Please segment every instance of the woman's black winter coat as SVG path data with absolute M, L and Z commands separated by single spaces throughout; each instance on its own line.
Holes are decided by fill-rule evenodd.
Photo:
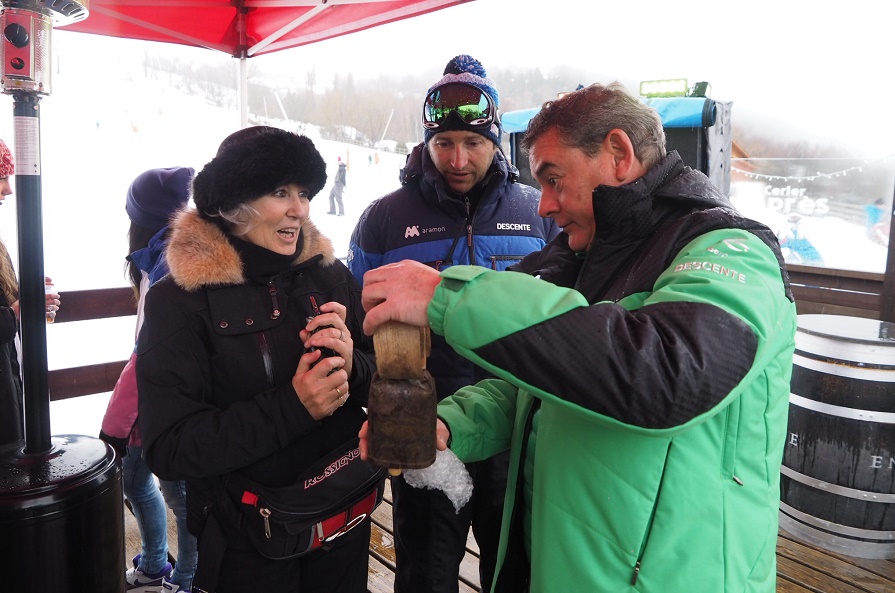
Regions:
M 341 443 L 356 436 L 365 418 L 364 406 L 375 365 L 371 338 L 363 335 L 360 288 L 346 267 L 334 256 L 332 245 L 309 221 L 303 225 L 299 256 L 266 284 L 250 280 L 239 254 L 218 226 L 199 217 L 194 210 L 185 210 L 175 219 L 166 257 L 172 272 L 147 291 L 144 321 L 137 346 L 137 371 L 139 398 L 139 423 L 147 466 L 162 479 L 187 479 L 190 490 L 202 486 L 202 481 L 235 471 L 267 486 L 289 485 L 310 465 Z M 347 305 L 347 324 L 354 342 L 354 362 L 348 401 L 329 418 L 316 422 L 301 403 L 290 382 L 304 349 L 299 334 L 314 311 L 312 301 L 319 305 L 333 300 Z

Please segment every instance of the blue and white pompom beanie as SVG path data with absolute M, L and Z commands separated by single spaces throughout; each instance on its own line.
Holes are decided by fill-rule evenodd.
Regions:
M 471 56 L 463 54 L 455 57 L 449 61 L 445 68 L 442 78 L 428 89 L 426 96 L 438 87 L 448 83 L 461 82 L 477 87 L 490 96 L 496 107 L 499 107 L 499 95 L 492 80 L 487 77 L 486 70 L 480 62 Z M 451 118 L 444 124 L 436 130 L 424 129 L 424 139 L 427 143 L 438 132 L 454 130 L 467 130 L 475 132 L 491 140 L 499 147 L 501 142 L 502 130 L 500 126 L 499 116 L 496 115 L 494 123 L 487 128 L 476 128 L 467 126 L 456 118 Z

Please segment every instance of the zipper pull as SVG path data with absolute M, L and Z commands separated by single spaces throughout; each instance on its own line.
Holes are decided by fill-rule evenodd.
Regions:
M 314 297 L 315 296 L 310 296 L 309 298 L 311 303 L 312 309 L 313 312 L 315 316 L 320 315 L 321 313 Z
M 271 532 L 269 522 L 269 517 L 271 513 L 270 509 L 264 508 L 260 508 L 259 511 L 260 514 L 263 518 L 264 524 L 265 536 L 267 539 L 271 539 Z
M 276 319 L 280 316 L 281 312 L 278 306 L 277 291 L 276 287 L 270 284 L 268 289 L 272 304 L 272 312 L 270 316 L 271 319 Z
M 476 261 L 473 237 L 473 226 L 470 221 L 467 225 L 467 243 L 469 258 L 470 265 L 476 265 Z
M 472 208 L 468 196 L 463 199 L 465 199 L 466 221 L 467 243 L 469 262 L 470 265 L 476 265 L 476 259 L 473 245 L 474 241 L 473 242 Z
M 635 586 L 639 576 L 641 561 L 638 561 L 635 566 L 633 576 L 632 574 L 631 586 Z

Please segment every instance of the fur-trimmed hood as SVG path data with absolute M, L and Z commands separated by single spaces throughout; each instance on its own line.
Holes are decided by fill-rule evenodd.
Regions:
M 193 208 L 186 208 L 176 214 L 171 225 L 172 230 L 165 255 L 171 275 L 177 285 L 190 293 L 208 285 L 242 284 L 246 282 L 242 261 L 237 251 L 230 243 L 224 232 L 219 226 L 200 217 L 199 213 Z M 310 220 L 306 220 L 301 226 L 302 248 L 292 265 L 298 265 L 316 256 L 322 256 L 320 264 L 325 266 L 332 265 L 336 260 L 332 241 L 323 235 Z

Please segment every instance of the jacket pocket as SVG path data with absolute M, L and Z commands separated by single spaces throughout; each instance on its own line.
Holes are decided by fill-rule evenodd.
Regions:
M 665 462 L 657 491 L 652 506 L 647 524 L 644 531 L 640 547 L 635 564 L 632 571 L 631 582 L 632 587 L 636 585 L 642 566 L 643 559 L 648 546 L 657 511 L 662 500 L 662 495 L 665 482 L 665 477 L 668 466 L 668 459 L 670 455 L 673 442 L 669 442 L 665 457 Z
M 720 473 L 724 479 L 731 479 L 738 483 L 742 483 L 736 475 L 736 462 L 738 439 L 738 432 L 740 424 L 740 419 L 742 403 L 742 398 L 736 398 L 724 411 L 724 432 L 722 440 L 721 463 Z

